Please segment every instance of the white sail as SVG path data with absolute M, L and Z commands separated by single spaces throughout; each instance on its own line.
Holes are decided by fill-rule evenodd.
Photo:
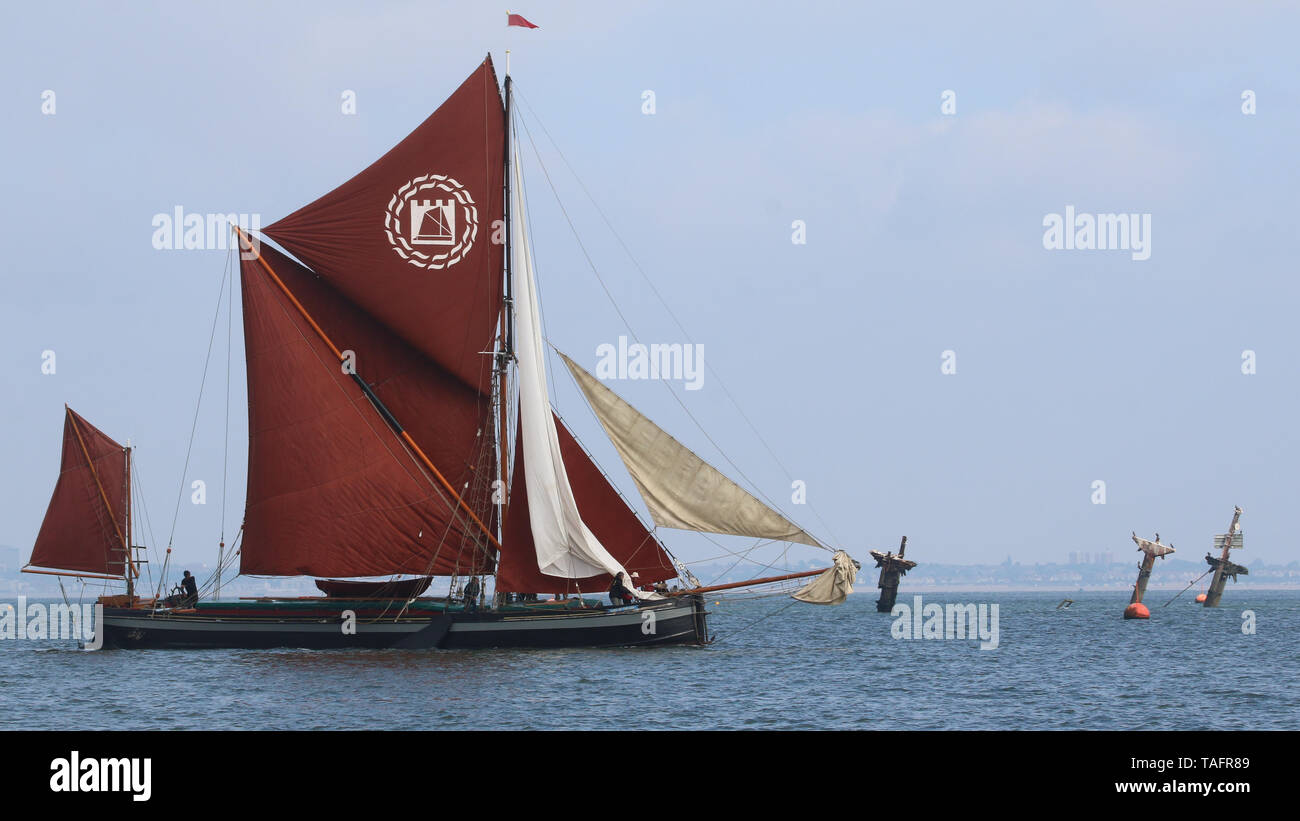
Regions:
M 531 249 L 528 242 L 518 151 L 514 152 L 512 197 L 514 268 L 512 273 L 515 304 L 517 373 L 521 434 L 517 447 L 522 448 L 529 517 L 540 572 L 549 576 L 572 579 L 605 574 L 624 574 L 624 584 L 641 598 L 660 598 L 635 589 L 623 566 L 608 552 L 583 521 L 578 510 L 561 453 L 548 392 L 545 359 Z
M 560 353 L 625 464 L 644 500 L 656 525 L 670 528 L 750 537 L 822 546 L 816 539 L 705 462 L 562 353 Z

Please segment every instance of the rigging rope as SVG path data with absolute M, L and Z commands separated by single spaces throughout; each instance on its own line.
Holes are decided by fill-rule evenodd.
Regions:
M 225 428 L 223 442 L 223 462 L 220 537 L 221 542 L 225 542 L 225 526 L 227 502 L 228 460 L 229 444 L 231 377 L 233 322 L 233 281 L 230 296 L 227 300 L 227 350 L 226 379 L 225 414 Z
M 157 543 L 147 508 L 139 466 L 139 460 L 138 456 L 133 456 L 132 465 L 132 481 L 135 491 L 135 496 L 141 509 L 150 547 L 147 555 L 152 559 L 157 559 L 156 552 Z M 153 561 L 146 561 L 146 570 L 149 590 L 154 588 L 152 573 Z
M 230 263 L 234 250 L 233 246 L 227 256 L 227 264 L 221 283 L 208 346 L 193 421 L 183 469 L 167 548 L 169 553 L 174 543 L 174 538 L 181 502 L 183 498 L 197 426 L 214 341 L 222 304 L 226 291 L 227 282 L 230 277 L 231 267 Z
M 1211 567 L 1211 568 L 1189 583 L 1190 584 L 1162 605 L 1162 607 L 1167 606 L 1179 597 L 1203 578 L 1213 572 L 1217 568 Z
M 523 217 L 527 231 L 527 235 L 531 241 L 529 248 L 522 249 L 522 253 L 527 255 L 527 259 L 532 263 L 533 280 L 537 294 L 538 309 L 540 316 L 540 332 L 544 340 L 550 340 L 546 329 L 547 325 L 545 312 L 543 308 L 544 300 L 537 262 L 532 217 L 532 210 L 528 208 L 527 182 L 521 167 L 519 173 L 520 186 L 519 195 L 523 214 L 513 214 L 516 219 Z M 652 527 L 641 521 L 640 512 L 628 503 L 628 507 L 647 530 L 647 536 L 650 542 L 655 543 L 671 558 L 676 560 L 676 556 L 658 539 L 654 537 Z M 596 466 L 608 483 L 615 491 L 618 496 L 627 504 L 627 500 L 619 489 L 610 479 L 608 475 L 597 463 L 585 446 L 578 440 L 577 436 L 570 431 L 574 439 L 587 455 L 592 464 Z M 551 399 L 553 404 L 559 392 L 556 382 L 556 369 L 555 364 L 552 359 L 551 366 L 547 368 Z M 538 158 L 539 165 L 542 165 L 545 174 L 545 167 L 542 163 L 530 133 L 529 140 Z M 646 543 L 644 540 L 627 560 L 629 563 Z M 576 387 L 577 383 L 567 368 L 564 369 Z M 543 355 L 550 359 L 551 350 L 545 350 Z M 522 124 L 527 134 L 527 124 Z M 517 113 L 513 117 L 517 122 L 518 118 Z M 553 344 L 549 348 L 554 349 Z
M 523 169 L 519 167 L 519 178 L 521 182 L 519 194 L 530 248 L 522 249 L 532 263 L 533 273 L 533 282 L 536 287 L 541 336 L 545 340 L 550 338 L 546 330 L 546 315 L 544 309 L 544 298 L 537 260 L 535 234 L 533 230 L 532 211 L 528 206 L 527 185 Z M 547 367 L 552 402 L 556 396 L 555 367 Z M 520 214 L 511 214 L 515 219 L 519 218 Z M 543 352 L 549 357 L 550 352 Z M 526 132 L 528 126 L 523 124 Z M 518 119 L 517 113 L 513 116 Z
M 242 539 L 243 531 L 242 526 L 240 530 L 236 535 L 230 546 L 230 550 L 222 559 L 218 564 L 217 573 L 210 576 L 206 582 L 198 588 L 199 596 L 201 598 L 209 591 L 215 589 L 215 581 L 217 576 L 233 566 L 239 552 L 238 547 Z
M 526 122 L 521 117 L 520 122 L 563 216 L 568 224 L 583 255 L 601 287 L 634 342 L 640 345 L 639 338 L 600 273 L 578 232 L 576 226 L 560 198 L 558 192 L 538 149 Z M 760 485 L 753 481 L 729 456 L 713 438 L 690 410 L 668 380 L 659 380 L 682 409 L 719 454 L 741 478 L 745 480 L 764 501 L 775 510 L 781 510 L 776 502 L 763 491 Z M 829 546 L 818 544 L 821 548 L 830 551 Z M 793 524 L 793 518 L 786 516 Z M 801 528 L 806 534 L 807 528 Z
M 635 256 L 630 247 L 617 230 L 576 171 L 569 162 L 556 141 L 525 97 L 520 93 L 520 98 L 578 185 L 646 283 L 660 304 L 689 344 L 695 344 L 682 323 Z M 777 465 L 790 481 L 794 481 L 793 474 L 780 459 L 725 384 L 718 372 L 709 364 L 705 362 L 705 368 L 719 384 L 725 395 Z M 835 543 L 839 543 L 839 539 L 817 509 L 809 502 L 805 502 L 813 514 Z M 529 133 L 530 144 L 532 139 Z
M 748 558 L 748 554 L 760 546 L 756 545 L 744 554 L 739 556 L 733 564 L 705 586 L 711 586 L 718 583 L 728 574 L 733 570 L 743 561 L 750 561 L 759 565 L 759 561 Z M 766 565 L 761 565 L 761 570 L 774 569 L 777 562 L 785 560 L 788 554 L 791 545 L 787 544 L 786 547 L 778 557 Z M 789 571 L 788 562 L 785 570 Z

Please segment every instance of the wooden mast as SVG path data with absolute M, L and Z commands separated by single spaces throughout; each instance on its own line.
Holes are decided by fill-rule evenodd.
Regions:
M 487 537 L 496 548 L 500 551 L 500 542 L 438 469 L 430 459 L 355 370 L 349 370 L 348 373 L 387 424 L 415 454 L 422 465 L 427 468 L 473 522 Z M 239 237 L 242 247 L 255 253 L 258 262 L 299 313 L 340 362 L 347 362 L 342 353 L 278 276 L 256 248 L 246 233 L 237 225 L 232 224 L 233 229 Z
M 132 531 L 133 527 L 131 497 L 131 481 L 132 449 L 129 444 L 124 449 L 125 471 L 125 479 L 124 498 L 126 522 L 126 557 L 130 571 L 126 578 L 128 602 L 134 600 L 134 577 L 139 574 L 134 561 L 134 551 Z
M 495 564 L 498 568 L 501 560 L 499 540 L 503 539 L 509 501 L 509 471 L 508 406 L 509 402 L 508 369 L 513 356 L 511 274 L 511 188 L 510 181 L 511 161 L 510 118 L 511 80 L 509 72 L 509 50 L 506 51 L 506 69 L 504 80 L 504 121 L 505 135 L 503 153 L 503 220 L 504 226 L 503 275 L 504 279 L 503 296 L 499 321 L 499 348 L 494 357 L 495 363 L 497 438 L 498 455 L 496 480 L 492 498 L 497 507 L 498 519 L 498 553 Z M 501 595 L 494 592 L 496 603 L 500 605 Z
M 509 499 L 508 477 L 509 473 L 508 431 L 508 366 L 513 357 L 512 269 L 511 261 L 512 241 L 511 218 L 511 107 L 512 83 L 509 71 L 509 51 L 504 82 L 504 115 L 505 119 L 504 164 L 504 196 L 503 200 L 504 232 L 504 286 L 500 325 L 500 332 L 502 348 L 497 357 L 498 375 L 498 418 L 499 480 L 498 491 L 501 501 L 499 508 L 500 527 L 503 535 Z

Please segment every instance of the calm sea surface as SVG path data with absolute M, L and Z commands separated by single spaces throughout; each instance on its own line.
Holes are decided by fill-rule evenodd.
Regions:
M 1300 593 L 1238 590 L 1229 585 L 1222 608 L 1209 610 L 1191 603 L 1191 591 L 1168 607 L 1160 607 L 1173 593 L 1149 591 L 1150 622 L 1121 620 L 1128 593 L 1075 593 L 1069 610 L 1055 610 L 1062 593 L 927 593 L 925 603 L 998 603 L 1000 647 L 984 651 L 972 640 L 898 640 L 891 637 L 891 615 L 874 612 L 875 590 L 852 597 L 841 607 L 787 606 L 789 599 L 725 600 L 709 609 L 717 644 L 702 648 L 492 651 L 80 651 L 67 641 L 0 641 L 0 729 L 638 729 L 747 728 L 798 729 L 1300 729 Z M 1256 633 L 1242 634 L 1243 612 L 1254 611 Z

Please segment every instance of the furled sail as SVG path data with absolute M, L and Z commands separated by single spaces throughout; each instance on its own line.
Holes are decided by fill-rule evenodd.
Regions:
M 632 476 L 656 524 L 662 527 L 775 540 L 821 546 L 816 539 L 705 462 L 566 356 L 560 353 Z
M 504 110 L 490 56 L 432 115 L 388 153 L 347 182 L 308 205 L 266 227 L 267 234 L 343 294 L 430 359 L 482 394 L 491 394 L 492 361 L 480 353 L 491 349 L 501 308 L 503 243 L 493 235 L 503 217 Z
M 249 473 L 241 565 L 241 573 L 271 575 L 363 576 L 481 572 L 492 567 L 482 537 L 449 495 L 426 474 L 346 370 L 256 258 L 241 263 L 249 401 Z M 491 441 L 478 430 L 488 401 L 440 368 L 299 265 L 265 245 L 259 250 L 264 260 L 337 346 L 354 352 L 357 373 L 374 383 L 374 390 L 462 494 L 480 512 L 490 510 Z
M 675 578 L 678 573 L 671 558 L 590 458 L 560 419 L 555 420 L 562 456 L 578 508 L 583 520 L 612 556 L 630 573 L 638 574 L 633 582 L 639 586 Z M 572 580 L 543 575 L 539 570 L 528 509 L 528 491 L 522 448 L 517 448 L 501 558 L 497 572 L 496 589 L 500 591 L 570 594 L 605 591 L 613 580 L 609 573 Z
M 518 157 L 515 151 L 512 219 L 514 252 L 513 291 L 516 307 L 516 344 L 519 426 L 517 449 L 522 452 L 523 479 L 529 491 L 526 506 L 513 501 L 512 508 L 527 508 L 538 569 L 544 575 L 570 580 L 626 572 L 585 523 L 577 505 L 563 455 L 547 389 L 545 358 L 531 251 L 528 241 Z
M 840 605 L 853 591 L 852 583 L 859 569 L 857 564 L 845 551 L 837 551 L 833 556 L 834 565 L 792 594 L 793 598 L 807 603 L 829 605 Z
M 35 543 L 29 565 L 57 570 L 77 571 L 122 577 L 126 574 L 129 497 L 126 450 L 65 405 L 65 420 L 60 474 Z

